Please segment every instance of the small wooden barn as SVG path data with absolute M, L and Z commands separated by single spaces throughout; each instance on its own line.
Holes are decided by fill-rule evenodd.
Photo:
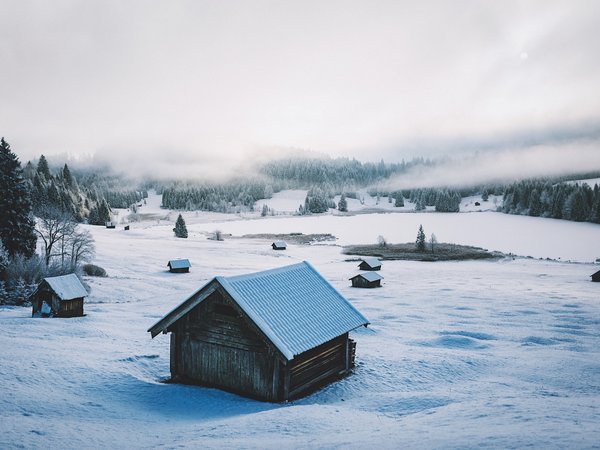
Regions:
M 175 260 L 170 260 L 167 265 L 168 268 L 171 273 L 188 273 L 191 266 L 190 260 L 186 259 L 177 259 Z
M 366 258 L 362 258 L 362 262 L 358 265 L 360 270 L 373 271 L 377 271 L 381 269 L 382 265 L 381 261 L 378 259 L 374 257 L 364 257 Z
M 348 373 L 354 365 L 355 343 L 349 336 L 350 331 L 368 324 L 368 320 L 346 300 L 307 262 L 245 275 L 214 278 L 149 329 L 151 336 L 170 332 L 170 366 L 172 381 L 215 387 L 260 400 L 276 402 L 296 398 Z
M 350 279 L 352 283 L 352 287 L 369 288 L 381 287 L 381 281 L 383 278 L 382 276 L 376 273 L 372 272 L 367 272 L 356 275 Z
M 600 270 L 591 275 L 591 277 L 593 282 L 600 282 Z
M 37 317 L 75 317 L 84 315 L 83 307 L 84 299 L 87 295 L 87 291 L 75 274 L 61 276 L 44 278 L 30 297 L 32 305 L 32 316 Z
M 285 250 L 287 249 L 287 245 L 285 241 L 283 241 L 279 240 L 272 243 L 272 249 L 275 250 Z

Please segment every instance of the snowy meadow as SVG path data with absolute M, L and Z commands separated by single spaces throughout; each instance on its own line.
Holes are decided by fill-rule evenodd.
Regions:
M 86 226 L 95 236 L 97 252 L 95 263 L 107 269 L 109 278 L 84 278 L 92 289 L 85 305 L 85 318 L 32 320 L 30 308 L 0 307 L 0 332 L 4 338 L 0 351 L 0 448 L 329 448 L 496 448 L 519 447 L 550 448 L 597 448 L 600 437 L 600 283 L 590 283 L 590 275 L 600 268 L 593 260 L 600 257 L 600 225 L 507 215 L 489 211 L 452 214 L 419 213 L 252 217 L 189 212 L 184 214 L 190 233 L 189 239 L 176 239 L 172 231 L 175 215 L 159 209 L 156 195 L 141 210 L 147 220 L 132 223 L 129 231 Z M 370 326 L 351 333 L 357 342 L 357 366 L 352 375 L 299 400 L 283 404 L 269 404 L 202 387 L 163 383 L 169 376 L 169 338 L 162 334 L 152 340 L 145 330 L 215 275 L 236 275 L 290 264 L 307 259 L 328 281 L 372 322 Z M 479 246 L 523 256 L 492 261 L 435 262 L 383 261 L 383 287 L 376 289 L 352 289 L 348 279 L 357 273 L 357 260 L 341 253 L 341 244 L 374 243 L 379 234 L 394 242 L 413 241 L 419 224 L 442 241 Z M 241 238 L 246 233 L 333 233 L 339 240 L 311 245 L 290 245 L 285 252 L 272 252 L 269 240 Z M 188 257 L 193 265 L 189 274 L 171 274 L 165 269 L 168 259 Z M 226 233 L 224 242 L 207 239 L 216 228 Z

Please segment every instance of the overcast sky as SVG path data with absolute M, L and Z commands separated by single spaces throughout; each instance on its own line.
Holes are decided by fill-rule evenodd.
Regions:
M 42 153 L 97 154 L 133 161 L 143 154 L 160 163 L 186 154 L 186 164 L 201 160 L 222 163 L 226 158 L 275 153 L 281 148 L 298 148 L 367 160 L 382 158 L 392 161 L 419 155 L 514 149 L 564 148 L 564 165 L 587 158 L 588 167 L 600 169 L 600 150 L 589 152 L 600 136 L 600 1 L 561 0 L 517 1 L 400 1 L 253 1 L 191 1 L 0 0 L 0 131 L 23 161 Z M 577 151 L 579 141 L 584 142 L 582 153 Z

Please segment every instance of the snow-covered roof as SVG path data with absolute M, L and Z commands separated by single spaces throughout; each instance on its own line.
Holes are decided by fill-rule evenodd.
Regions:
M 368 325 L 369 321 L 326 281 L 307 261 L 293 265 L 245 275 L 226 277 L 218 276 L 148 330 L 154 336 L 161 332 L 166 332 L 169 327 L 208 296 L 196 296 L 205 288 L 216 281 L 224 288 L 231 297 L 288 361 L 297 355 L 361 326 Z
M 381 266 L 382 264 L 380 260 L 374 257 L 365 257 L 360 259 L 365 263 L 370 267 L 373 268 Z
M 364 272 L 366 273 L 361 273 L 356 275 L 349 279 L 351 280 L 358 277 L 361 277 L 367 280 L 367 281 L 371 282 L 383 279 L 383 277 L 377 273 L 375 272 Z
M 187 268 L 191 267 L 191 262 L 187 259 L 179 259 L 175 260 L 170 260 L 167 265 L 171 267 L 173 269 L 178 269 Z
M 74 274 L 61 276 L 44 278 L 45 281 L 61 300 L 69 300 L 87 296 L 87 291 L 81 283 L 78 277 Z
M 279 248 L 286 248 L 287 246 L 286 242 L 281 240 L 277 240 L 279 241 L 274 241 L 272 245 Z

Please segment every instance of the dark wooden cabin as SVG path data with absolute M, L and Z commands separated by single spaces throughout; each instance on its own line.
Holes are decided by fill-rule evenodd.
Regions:
M 595 273 L 591 275 L 592 281 L 595 282 L 600 282 L 600 270 Z
M 275 250 L 285 250 L 287 249 L 287 245 L 285 241 L 276 241 L 272 243 L 272 249 Z
M 32 305 L 32 316 L 37 317 L 75 317 L 84 315 L 83 309 L 84 299 L 87 295 L 87 291 L 75 274 L 61 276 L 44 278 L 30 297 Z
M 379 261 L 379 259 L 372 257 L 364 257 L 366 258 L 362 258 L 362 262 L 358 265 L 360 270 L 373 271 L 377 271 L 381 269 L 382 265 L 381 261 Z
M 306 261 L 298 264 L 246 275 L 214 278 L 149 329 L 151 336 L 170 332 L 170 368 L 173 381 L 214 387 L 264 401 L 280 402 L 302 396 L 326 383 L 348 374 L 354 365 L 355 343 L 349 336 L 350 331 L 368 324 L 368 320 L 346 300 Z
M 169 266 L 169 271 L 172 273 L 188 273 L 191 266 L 190 260 L 186 259 L 179 259 L 177 260 L 170 260 L 167 265 L 168 268 Z
M 359 274 L 351 278 L 350 279 L 352 283 L 352 287 L 369 288 L 381 287 L 381 281 L 383 278 L 382 276 L 376 273 L 372 272 L 367 272 L 365 273 Z

